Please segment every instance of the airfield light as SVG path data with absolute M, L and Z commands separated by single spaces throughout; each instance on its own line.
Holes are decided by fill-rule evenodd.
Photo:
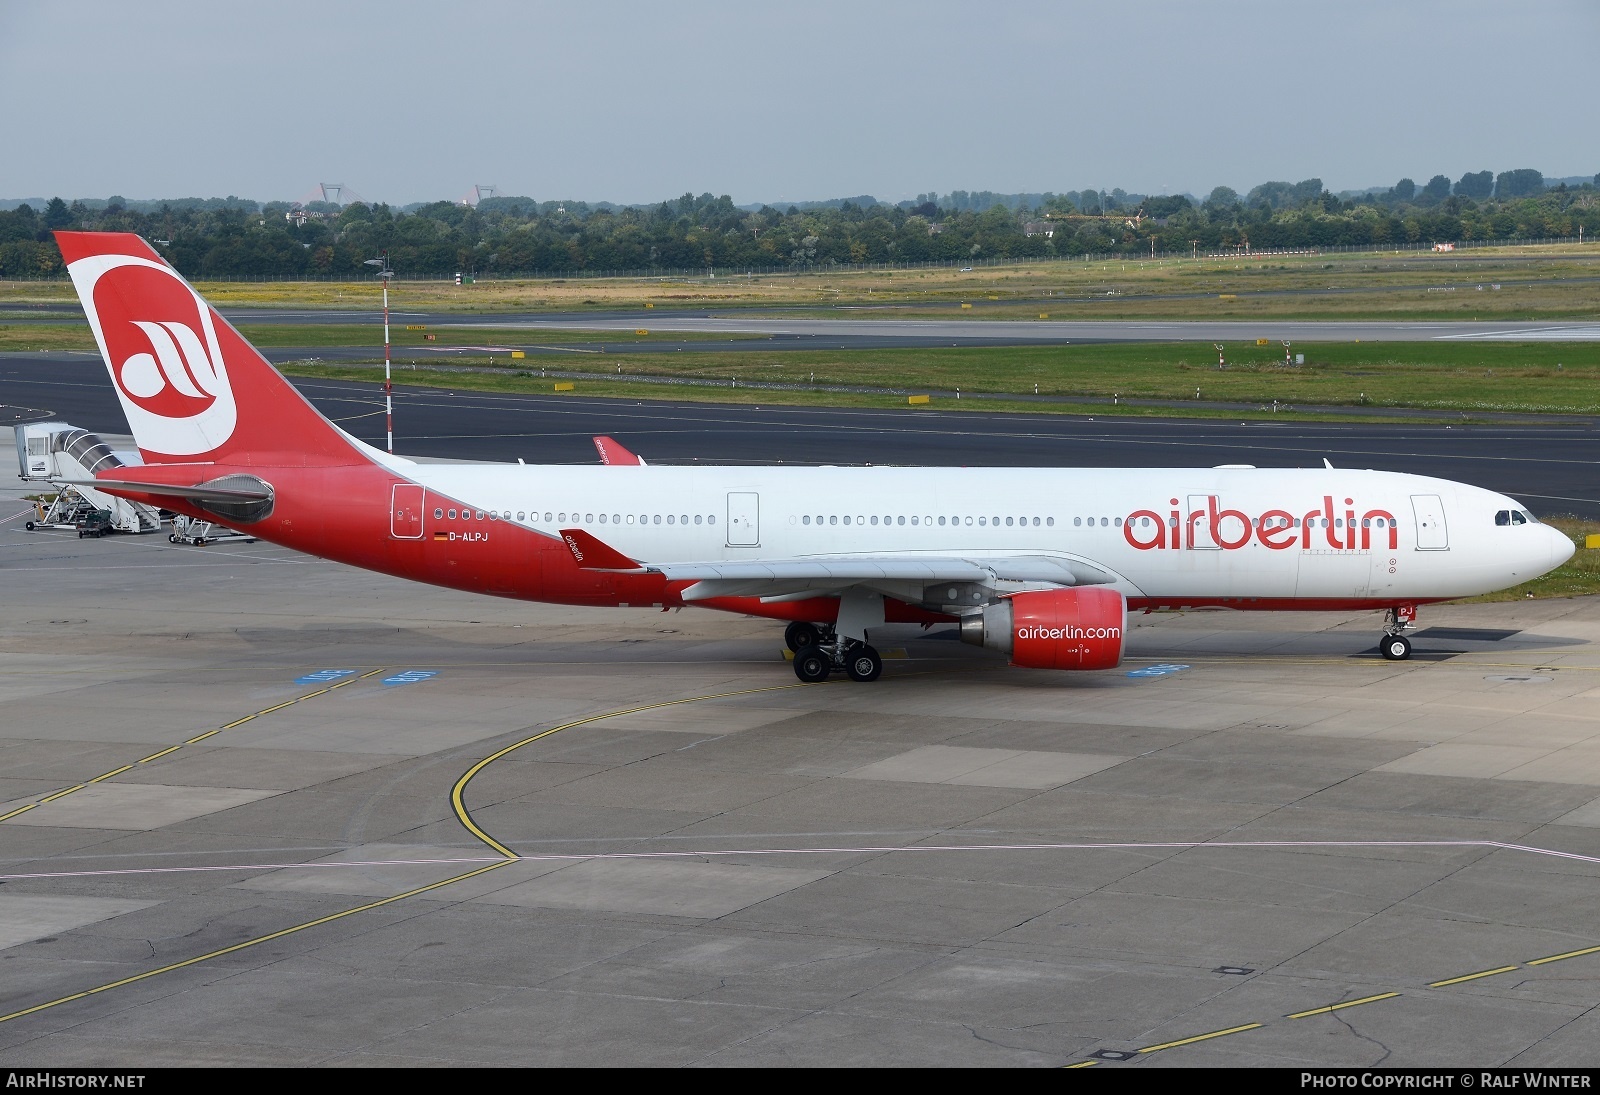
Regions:
M 391 354 L 389 311 L 387 292 L 389 281 L 394 275 L 388 264 L 387 251 L 381 252 L 379 258 L 364 260 L 364 265 L 380 267 L 377 273 L 383 287 L 385 392 L 387 451 L 392 455 L 394 451 L 393 432 Z

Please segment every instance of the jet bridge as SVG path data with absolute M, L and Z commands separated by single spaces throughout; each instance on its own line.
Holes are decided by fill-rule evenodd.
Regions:
M 51 483 L 57 490 L 56 500 L 47 507 L 42 507 L 38 522 L 30 522 L 29 527 L 73 527 L 88 512 L 102 510 L 110 512 L 112 529 L 130 533 L 157 532 L 161 526 L 160 511 L 152 506 L 114 496 L 83 484 L 65 485 L 58 480 L 87 480 L 100 470 L 142 463 L 135 453 L 117 453 L 99 436 L 63 422 L 38 422 L 14 426 L 20 479 Z

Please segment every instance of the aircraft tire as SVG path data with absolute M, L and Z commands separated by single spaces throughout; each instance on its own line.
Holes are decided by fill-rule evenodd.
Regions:
M 794 670 L 798 679 L 807 683 L 819 683 L 827 680 L 833 668 L 832 659 L 824 652 L 815 646 L 807 646 L 795 652 L 793 663 Z
M 1410 641 L 1402 635 L 1385 635 L 1380 644 L 1379 648 L 1382 655 L 1386 660 L 1395 661 L 1401 661 L 1409 659 L 1412 653 L 1412 647 Z
M 878 679 L 882 671 L 882 658 L 872 646 L 865 644 L 855 644 L 846 652 L 845 661 L 846 671 L 851 680 L 860 683 L 869 683 Z
M 817 645 L 821 637 L 817 628 L 809 622 L 800 621 L 789 624 L 785 631 L 785 642 L 790 650 L 797 652 L 805 647 Z

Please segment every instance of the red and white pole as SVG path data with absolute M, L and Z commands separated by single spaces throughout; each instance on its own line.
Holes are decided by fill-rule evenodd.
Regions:
M 386 415 L 387 451 L 392 455 L 394 450 L 393 433 L 391 355 L 389 309 L 387 293 L 389 274 L 386 261 L 385 268 L 380 275 L 383 285 L 385 372 L 385 393 Z

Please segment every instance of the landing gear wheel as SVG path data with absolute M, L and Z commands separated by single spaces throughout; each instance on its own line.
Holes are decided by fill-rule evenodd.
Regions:
M 855 644 L 845 653 L 845 666 L 847 674 L 851 680 L 861 683 L 868 683 L 876 680 L 882 673 L 882 660 L 875 648 L 865 644 Z
M 1409 640 L 1402 635 L 1385 635 L 1380 644 L 1379 648 L 1382 655 L 1386 660 L 1400 661 L 1409 659 L 1412 653 L 1412 646 Z
M 820 631 L 811 623 L 802 621 L 790 623 L 785 631 L 785 641 L 788 648 L 792 651 L 797 652 L 806 647 L 818 645 L 821 639 Z
M 833 663 L 830 656 L 815 646 L 807 646 L 795 652 L 793 667 L 798 680 L 808 683 L 819 683 L 827 680 L 833 668 Z

